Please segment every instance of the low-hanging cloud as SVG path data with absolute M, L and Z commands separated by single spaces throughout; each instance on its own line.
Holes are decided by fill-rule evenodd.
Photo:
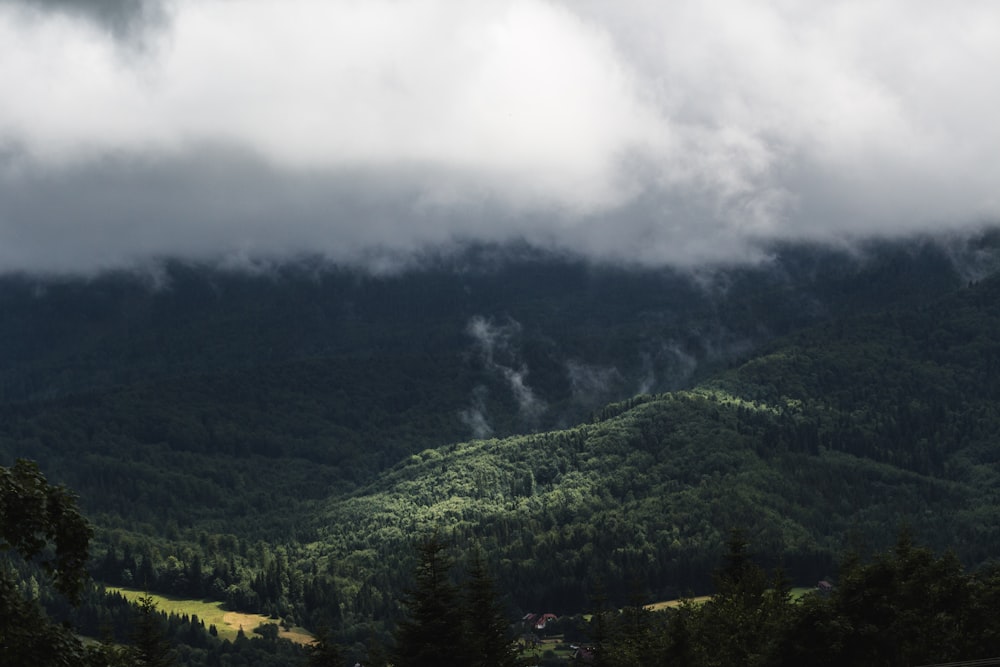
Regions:
M 608 402 L 615 395 L 619 392 L 624 379 L 619 370 L 612 366 L 606 366 L 591 364 L 572 358 L 565 363 L 567 377 L 569 381 L 570 389 L 573 400 L 580 404 L 593 406 Z
M 76 271 L 128 264 L 166 255 L 213 257 L 241 254 L 286 256 L 315 251 L 342 262 L 409 254 L 450 242 L 522 240 L 608 259 L 685 264 L 746 259 L 760 240 L 788 238 L 826 239 L 979 225 L 1000 219 L 1000 128 L 991 117 L 1000 100 L 1000 7 L 990 2 L 846 2 L 800 9 L 795 3 L 724 0 L 696 3 L 506 0 L 484 4 L 441 0 L 338 2 L 315 0 L 177 0 L 170 2 L 0 0 L 0 270 Z
M 484 385 L 477 385 L 473 391 L 470 405 L 459 412 L 459 416 L 462 421 L 470 430 L 473 438 L 484 439 L 493 435 L 494 431 L 489 419 L 486 401 L 488 390 Z
M 522 326 L 515 320 L 509 319 L 504 323 L 497 323 L 491 319 L 475 316 L 470 319 L 466 327 L 466 333 L 472 338 L 486 370 L 497 375 L 504 380 L 517 404 L 520 416 L 530 421 L 537 419 L 547 408 L 546 402 L 537 395 L 527 382 L 529 371 L 521 356 L 518 341 Z M 476 413 L 485 415 L 483 395 L 474 393 L 473 406 L 470 410 L 469 417 L 474 417 Z M 468 416 L 465 422 L 470 423 Z

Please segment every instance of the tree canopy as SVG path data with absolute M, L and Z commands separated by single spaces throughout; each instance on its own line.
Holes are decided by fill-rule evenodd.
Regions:
M 13 572 L 13 559 L 37 563 L 51 575 L 54 587 L 73 601 L 77 601 L 89 576 L 86 570 L 92 528 L 77 509 L 75 498 L 63 487 L 50 485 L 34 463 L 21 459 L 9 468 L 0 466 L 0 548 L 8 557 L 0 566 L 0 665 L 76 666 L 83 663 L 85 652 L 81 644 L 67 629 L 49 621 L 36 600 L 22 590 Z

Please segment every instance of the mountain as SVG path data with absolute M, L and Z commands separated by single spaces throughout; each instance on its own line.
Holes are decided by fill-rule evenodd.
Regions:
M 0 281 L 0 463 L 35 458 L 50 479 L 71 486 L 97 528 L 94 573 L 110 583 L 143 583 L 162 592 L 214 596 L 242 609 L 277 613 L 314 624 L 332 616 L 348 636 L 361 637 L 372 618 L 391 618 L 411 564 L 409 544 L 430 530 L 441 529 L 462 545 L 482 543 L 513 606 L 580 610 L 599 581 L 617 601 L 637 582 L 654 597 L 705 588 L 729 528 L 744 527 L 761 555 L 803 579 L 825 575 L 848 543 L 879 546 L 908 521 L 926 544 L 955 550 L 972 565 L 995 555 L 998 503 L 995 465 L 997 293 L 995 235 L 966 241 L 934 239 L 873 242 L 845 250 L 799 244 L 774 247 L 766 263 L 683 273 L 667 269 L 594 265 L 525 248 L 472 248 L 395 274 L 375 275 L 304 260 L 301 264 L 233 270 L 168 262 L 145 274 L 105 274 L 86 279 L 7 276 Z
M 444 529 L 454 531 L 460 543 L 480 543 L 493 556 L 512 595 L 534 608 L 580 609 L 599 580 L 614 600 L 623 601 L 637 580 L 653 598 L 677 596 L 679 585 L 706 592 L 710 573 L 731 529 L 741 528 L 758 551 L 796 581 L 813 582 L 834 570 L 834 561 L 849 545 L 866 550 L 886 548 L 905 524 L 926 544 L 954 551 L 969 564 L 996 558 L 1000 505 L 997 439 L 1000 428 L 998 365 L 1000 361 L 1000 277 L 996 277 L 922 304 L 844 319 L 773 342 L 752 359 L 686 390 L 636 398 L 606 408 L 595 422 L 563 431 L 459 444 L 414 454 L 362 491 L 328 504 L 314 553 L 349 574 L 406 571 L 405 560 L 394 568 L 412 535 Z

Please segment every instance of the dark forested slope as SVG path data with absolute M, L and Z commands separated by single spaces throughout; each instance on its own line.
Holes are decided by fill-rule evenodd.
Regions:
M 157 519 L 203 530 L 272 535 L 258 521 L 279 529 L 295 522 L 297 504 L 364 482 L 411 453 L 467 438 L 538 431 L 579 423 L 603 404 L 643 392 L 682 388 L 752 351 L 775 336 L 850 312 L 927 298 L 962 285 L 962 271 L 991 245 L 963 245 L 959 251 L 929 240 L 868 245 L 859 253 L 796 245 L 774 249 L 770 263 L 686 274 L 670 270 L 599 266 L 522 249 L 478 248 L 399 274 L 376 276 L 310 262 L 247 273 L 168 263 L 148 275 L 105 274 L 87 280 L 7 276 L 0 283 L 0 457 L 35 457 L 51 477 L 81 491 L 85 508 L 110 524 L 158 534 Z M 273 501 L 294 510 L 272 520 L 259 511 Z

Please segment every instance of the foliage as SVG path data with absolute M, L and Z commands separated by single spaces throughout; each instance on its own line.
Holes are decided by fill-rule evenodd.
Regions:
M 966 573 L 951 553 L 936 557 L 929 549 L 915 546 L 904 532 L 891 551 L 880 553 L 867 564 L 855 556 L 845 559 L 832 594 L 812 593 L 793 601 L 777 578 L 772 586 L 760 588 L 768 577 L 730 542 L 729 562 L 720 570 L 718 593 L 702 606 L 688 603 L 667 611 L 643 614 L 649 619 L 633 630 L 632 609 L 611 618 L 615 627 L 597 649 L 603 664 L 613 667 L 638 664 L 682 664 L 698 667 L 714 665 L 761 666 L 823 665 L 898 666 L 949 663 L 981 659 L 1000 654 L 997 640 L 1000 621 L 982 605 L 999 595 L 994 567 L 981 574 Z M 733 556 L 743 563 L 734 570 Z
M 161 619 L 157 612 L 156 605 L 150 596 L 142 596 L 137 601 L 138 615 L 134 625 L 132 637 L 132 646 L 129 653 L 132 660 L 138 665 L 145 667 L 170 667 L 175 664 Z
M 77 599 L 88 576 L 85 568 L 92 529 L 76 508 L 76 499 L 63 487 L 50 485 L 34 463 L 20 458 L 11 468 L 0 467 L 0 549 L 11 550 L 28 560 L 35 559 L 48 572 L 52 574 L 57 589 L 72 599 Z M 50 554 L 44 550 L 50 546 L 54 549 Z
M 450 581 L 453 564 L 448 554 L 448 545 L 435 534 L 416 545 L 417 557 L 413 587 L 407 594 L 405 600 L 406 616 L 397 627 L 393 664 L 403 667 L 419 667 L 435 665 L 449 665 L 475 667 L 518 667 L 524 664 L 519 658 L 492 580 L 478 550 L 473 553 L 464 586 L 461 590 Z
M 34 463 L 19 459 L 11 468 L 0 467 L 0 548 L 12 556 L 37 563 L 52 576 L 54 587 L 72 600 L 78 600 L 87 577 L 85 567 L 91 530 L 85 519 L 78 512 L 74 499 L 65 488 L 50 485 Z M 9 559 L 0 563 L 0 663 L 49 666 L 81 664 L 84 653 L 83 647 L 71 632 L 49 620 L 39 606 L 37 600 L 24 595 L 17 585 Z
M 789 579 L 806 582 L 830 573 L 844 542 L 855 543 L 863 556 L 891 545 L 895 527 L 909 520 L 917 539 L 939 550 L 953 545 L 959 564 L 973 567 L 995 557 L 1000 534 L 1000 473 L 995 466 L 1000 404 L 1000 285 L 995 277 L 967 284 L 942 245 L 921 241 L 867 246 L 864 259 L 824 248 L 778 247 L 771 263 L 686 275 L 668 270 L 629 270 L 528 253 L 501 261 L 486 248 L 398 275 L 366 276 L 316 263 L 253 276 L 169 263 L 156 290 L 126 275 L 101 275 L 87 282 L 0 277 L 0 463 L 31 454 L 49 477 L 82 492 L 84 510 L 98 528 L 91 567 L 99 581 L 202 599 L 331 632 L 352 658 L 386 638 L 400 613 L 399 598 L 416 561 L 411 541 L 435 528 L 462 553 L 480 545 L 512 610 L 581 611 L 598 579 L 614 608 L 632 599 L 636 580 L 649 600 L 712 590 L 711 570 L 734 525 L 742 528 L 769 568 L 781 563 Z M 174 645 L 179 662 L 199 665 L 223 655 L 279 663 L 297 649 L 254 637 L 216 645 L 193 621 L 166 615 L 167 635 L 193 641 Z M 42 590 L 43 603 L 100 635 L 98 603 L 72 610 Z M 491 360 L 466 329 L 477 315 L 504 338 Z M 635 652 L 647 651 L 645 628 L 659 623 L 634 605 L 629 627 Z M 697 610 L 678 611 L 670 650 L 683 653 Z M 525 413 L 511 389 L 513 372 L 546 409 Z M 497 437 L 468 442 L 468 417 L 479 410 Z M 731 597 L 733 612 L 767 601 L 762 594 Z M 55 550 L 36 556 L 59 570 Z M 665 392 L 631 396 L 639 388 Z
M 466 664 L 470 667 L 521 667 L 524 663 L 519 658 L 519 653 L 511 638 L 510 625 L 506 612 L 501 603 L 495 582 L 489 573 L 482 552 L 474 547 L 468 566 L 462 601 L 462 607 Z
M 317 633 L 315 642 L 307 649 L 308 655 L 307 667 L 342 667 L 345 663 L 340 647 L 336 644 L 328 631 L 324 629 L 320 629 Z
M 402 667 L 428 667 L 445 664 L 463 665 L 465 659 L 462 630 L 463 618 L 458 589 L 450 581 L 452 562 L 446 553 L 447 547 L 436 535 L 417 545 L 418 560 L 413 588 L 407 593 L 404 603 L 407 610 L 407 617 L 400 622 L 397 629 L 394 662 Z

